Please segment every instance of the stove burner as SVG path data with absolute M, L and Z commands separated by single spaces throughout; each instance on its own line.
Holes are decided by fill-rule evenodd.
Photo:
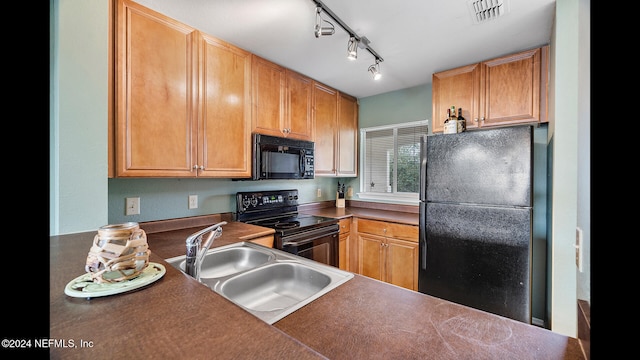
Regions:
M 300 224 L 300 222 L 298 221 L 288 221 L 286 222 L 277 222 L 272 226 L 276 229 L 286 229 L 298 227 Z

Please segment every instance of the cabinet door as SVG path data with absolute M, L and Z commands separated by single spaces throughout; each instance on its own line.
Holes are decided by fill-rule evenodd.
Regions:
M 479 114 L 480 84 L 480 77 L 481 73 L 479 64 L 474 64 L 432 74 L 432 132 L 444 132 L 444 122 L 447 118 L 447 110 L 452 106 L 458 108 L 462 108 L 462 113 L 466 120 L 466 128 L 474 128 L 478 126 L 478 122 L 472 120 L 478 118 Z
M 386 255 L 386 277 L 385 281 L 411 290 L 418 291 L 418 243 L 390 238 L 387 238 Z
M 276 64 L 254 55 L 253 54 L 252 65 L 252 100 L 253 104 L 252 113 L 252 127 L 254 132 L 275 136 L 284 136 L 285 108 L 286 95 L 285 91 L 286 83 L 286 69 Z
M 248 52 L 210 36 L 202 34 L 199 53 L 201 58 L 200 69 L 200 101 L 198 141 L 198 176 L 211 177 L 251 177 L 251 54 Z
M 385 244 L 384 237 L 362 233 L 357 233 L 359 257 L 359 274 L 379 280 L 384 281 L 384 256 Z
M 315 176 L 336 176 L 336 157 L 335 152 L 337 141 L 336 137 L 337 117 L 337 91 L 314 81 L 313 93 L 314 103 L 315 148 Z
M 340 225 L 339 234 L 339 268 L 346 271 L 350 271 L 350 263 L 349 259 L 350 255 L 350 232 L 351 218 L 339 220 L 339 227 Z
M 358 125 L 358 106 L 357 99 L 348 95 L 339 93 L 338 111 L 337 134 L 337 143 L 338 147 L 337 154 L 337 176 L 348 177 L 357 177 L 357 169 L 358 149 L 357 145 Z
M 349 268 L 349 253 L 350 233 L 340 233 L 339 238 L 339 268 L 346 271 L 350 271 Z
M 484 119 L 480 126 L 486 126 L 534 122 L 541 121 L 541 70 L 542 48 L 535 49 L 483 62 L 482 67 L 481 85 L 482 91 L 480 99 L 481 113 Z M 542 104 L 544 104 L 545 122 L 546 120 L 546 100 Z M 543 87 L 546 89 L 546 79 Z
M 196 82 L 195 59 L 193 55 L 196 33 L 194 29 L 132 2 L 120 0 L 117 4 L 116 27 L 116 111 L 115 146 L 116 176 L 122 177 L 133 176 L 196 176 L 193 167 L 196 163 L 196 122 L 193 109 L 195 101 L 194 88 Z
M 285 127 L 285 136 L 302 140 L 313 141 L 312 103 L 313 89 L 313 83 L 312 79 L 292 71 L 287 70 L 287 107 Z

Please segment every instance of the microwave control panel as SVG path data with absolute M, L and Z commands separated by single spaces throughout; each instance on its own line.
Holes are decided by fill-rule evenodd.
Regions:
M 310 178 L 314 178 L 314 158 L 313 151 L 309 150 L 305 150 L 305 161 L 304 172 L 304 176 Z

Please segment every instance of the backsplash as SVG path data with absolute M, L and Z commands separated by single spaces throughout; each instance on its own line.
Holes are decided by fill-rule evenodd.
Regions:
M 117 178 L 109 179 L 108 186 L 108 214 L 109 224 L 114 224 L 132 221 L 137 222 L 152 221 L 230 212 L 235 212 L 236 208 L 235 197 L 236 192 L 270 190 L 299 189 L 300 204 L 322 201 L 335 200 L 337 183 L 346 181 L 341 178 L 317 177 L 311 180 L 273 180 L 251 181 L 233 181 L 229 179 L 187 179 L 175 178 L 131 179 Z M 140 215 L 125 215 L 125 200 L 129 197 L 140 197 Z M 189 195 L 198 195 L 198 207 L 194 209 L 189 209 Z M 318 188 L 321 196 L 318 198 Z

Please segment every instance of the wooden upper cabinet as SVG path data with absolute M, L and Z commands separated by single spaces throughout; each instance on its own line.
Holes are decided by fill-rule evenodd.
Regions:
M 115 161 L 117 177 L 251 177 L 251 107 L 251 57 L 249 53 L 216 39 L 149 9 L 127 0 L 119 0 L 117 4 L 115 49 L 116 63 L 116 77 Z
M 116 91 L 115 148 L 116 176 L 193 176 L 192 167 L 196 162 L 196 123 L 194 117 L 194 109 L 197 73 L 194 52 L 196 33 L 194 29 L 130 1 L 121 0 L 117 2 L 115 52 L 116 59 L 115 84 Z
M 548 80 L 548 45 L 494 59 L 433 74 L 432 81 L 432 132 L 443 132 L 447 109 L 453 106 L 461 108 L 466 121 L 467 129 L 482 127 L 538 122 L 547 122 Z
M 548 122 L 546 109 L 548 80 L 548 46 L 544 47 L 522 52 L 488 61 L 482 63 L 480 110 L 480 126 L 485 126 L 532 122 Z
M 313 141 L 312 108 L 312 79 L 287 69 L 253 54 L 253 72 L 252 76 L 253 98 L 253 132 L 274 136 L 294 138 L 309 141 Z
M 313 141 L 314 137 L 314 132 L 312 112 L 313 84 L 313 80 L 310 78 L 290 70 L 286 70 L 286 75 L 286 114 L 285 119 L 286 119 L 284 127 L 287 129 L 285 136 L 309 141 Z
M 200 57 L 199 78 L 200 82 L 198 124 L 198 163 L 199 167 L 198 176 L 215 177 L 251 177 L 251 53 L 208 35 L 201 34 L 199 51 Z
M 318 82 L 314 82 L 313 87 L 313 112 L 315 132 L 315 176 L 335 176 L 337 172 L 336 160 L 337 138 L 338 94 L 337 91 Z
M 275 136 L 284 136 L 286 132 L 285 123 L 286 85 L 286 69 L 278 65 L 260 57 L 253 55 L 252 72 L 252 100 L 253 104 L 252 121 L 252 127 L 254 132 Z
M 447 118 L 447 110 L 452 106 L 458 108 L 462 108 L 463 117 L 467 119 L 467 129 L 477 127 L 476 123 L 468 120 L 478 116 L 479 112 L 480 92 L 480 64 L 473 64 L 433 74 L 432 79 L 432 132 L 444 132 L 444 122 Z
M 346 177 L 357 177 L 357 169 L 358 149 L 357 145 L 358 127 L 358 103 L 356 98 L 342 93 L 340 93 L 338 99 L 337 142 L 338 146 L 337 155 L 337 176 Z

